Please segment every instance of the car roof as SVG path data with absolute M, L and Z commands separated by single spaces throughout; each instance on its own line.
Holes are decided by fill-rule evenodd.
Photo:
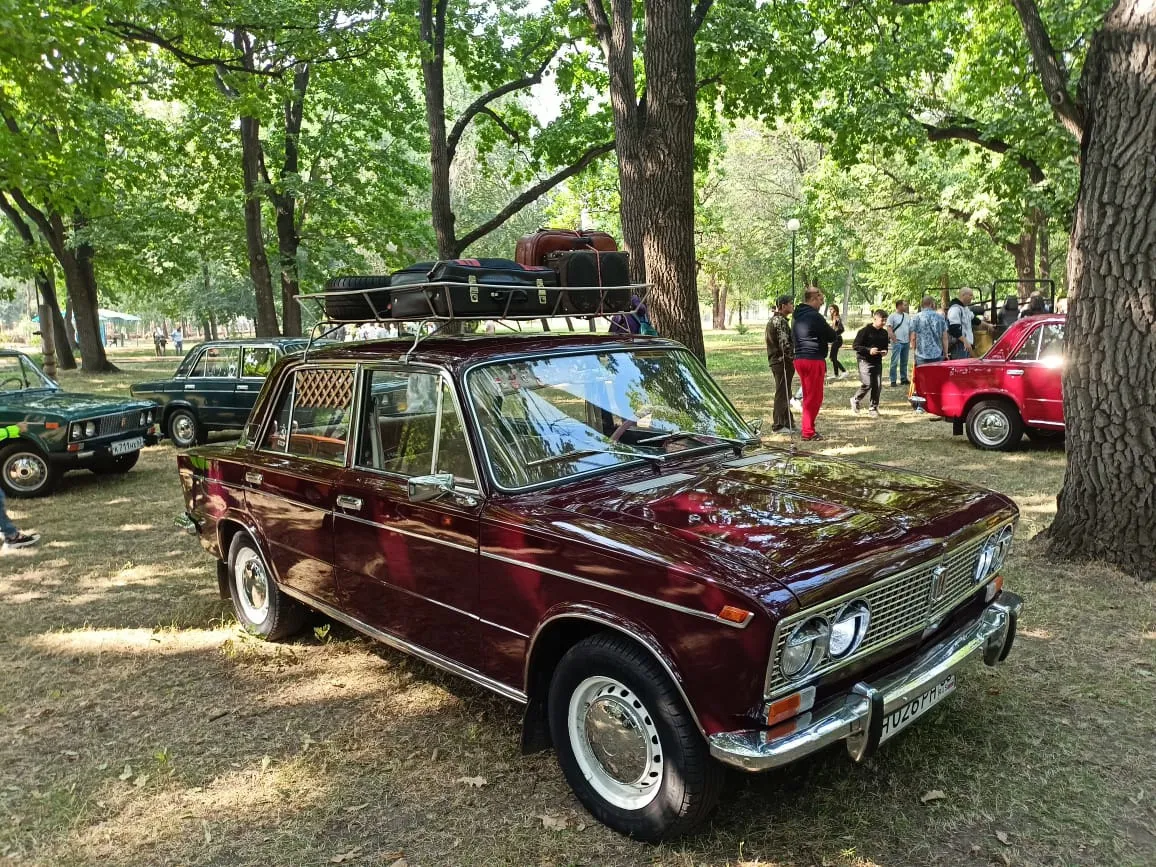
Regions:
M 679 349 L 683 346 L 675 341 L 653 337 L 632 337 L 628 335 L 562 332 L 500 335 L 457 335 L 431 336 L 420 341 L 414 349 L 414 337 L 383 339 L 331 345 L 308 354 L 309 360 L 368 361 L 400 359 L 408 354 L 408 360 L 454 367 L 529 354 L 551 354 L 592 350 L 637 349 L 655 348 Z
M 309 339 L 305 337 L 253 337 L 251 338 L 234 338 L 207 340 L 196 343 L 196 347 L 211 346 L 232 346 L 251 345 L 255 344 L 284 346 L 289 345 L 305 345 Z
M 27 352 L 13 348 L 0 348 L 0 356 L 27 356 Z

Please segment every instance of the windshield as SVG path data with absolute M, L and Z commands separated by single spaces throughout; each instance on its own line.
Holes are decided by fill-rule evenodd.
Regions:
M 22 355 L 5 355 L 0 357 L 0 393 L 21 391 L 27 389 L 58 389 L 57 384 L 50 379 L 29 359 Z
M 737 446 L 756 438 L 700 364 L 685 350 L 651 349 L 613 351 L 551 356 L 485 365 L 470 371 L 466 386 L 477 417 L 495 482 L 505 489 L 525 488 L 642 460 L 656 461 L 683 450 Z

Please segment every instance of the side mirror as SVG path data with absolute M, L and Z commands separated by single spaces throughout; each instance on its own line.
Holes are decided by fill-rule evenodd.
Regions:
M 764 419 L 761 417 L 753 420 L 748 420 L 748 424 L 755 434 L 757 436 L 761 435 L 764 424 Z
M 443 494 L 454 490 L 454 477 L 452 473 L 436 473 L 428 475 L 412 477 L 408 481 L 408 497 L 411 502 L 424 502 L 436 499 Z

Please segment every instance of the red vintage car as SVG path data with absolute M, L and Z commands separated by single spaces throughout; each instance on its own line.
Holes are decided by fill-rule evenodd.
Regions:
M 1064 434 L 1064 423 L 1061 379 L 1064 357 L 1063 352 L 1065 315 L 1050 314 L 1021 319 L 1009 327 L 982 358 L 956 360 L 920 365 L 915 368 L 912 406 L 952 421 L 955 435 L 966 432 L 970 441 L 980 449 L 1005 450 L 1015 447 L 1025 433 L 1032 439 L 1053 439 Z
M 779 767 L 839 742 L 860 761 L 954 691 L 961 666 L 976 657 L 993 666 L 1009 655 L 1022 603 L 999 574 L 1019 513 L 1008 497 L 957 482 L 763 445 L 694 356 L 678 344 L 658 338 L 573 334 L 507 337 L 451 336 L 330 348 L 283 360 L 271 373 L 239 443 L 202 447 L 177 457 L 186 506 L 185 524 L 217 562 L 218 583 L 244 627 L 273 641 L 294 636 L 309 608 L 525 705 L 524 749 L 555 748 L 565 778 L 592 815 L 625 834 L 652 841 L 687 832 L 706 817 L 718 798 L 725 765 L 755 772 Z

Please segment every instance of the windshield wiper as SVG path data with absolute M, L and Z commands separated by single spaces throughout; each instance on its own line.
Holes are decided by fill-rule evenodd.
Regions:
M 636 441 L 635 445 L 647 445 L 667 442 L 680 439 L 699 439 L 714 440 L 720 445 L 725 444 L 735 449 L 736 454 L 740 454 L 743 448 L 759 441 L 757 437 L 740 439 L 702 432 L 679 430 L 664 433 Z
M 650 455 L 620 450 L 584 449 L 547 457 L 528 462 L 525 466 L 529 468 L 563 461 L 604 454 L 612 455 L 647 461 L 657 467 L 665 460 L 665 456 Z

